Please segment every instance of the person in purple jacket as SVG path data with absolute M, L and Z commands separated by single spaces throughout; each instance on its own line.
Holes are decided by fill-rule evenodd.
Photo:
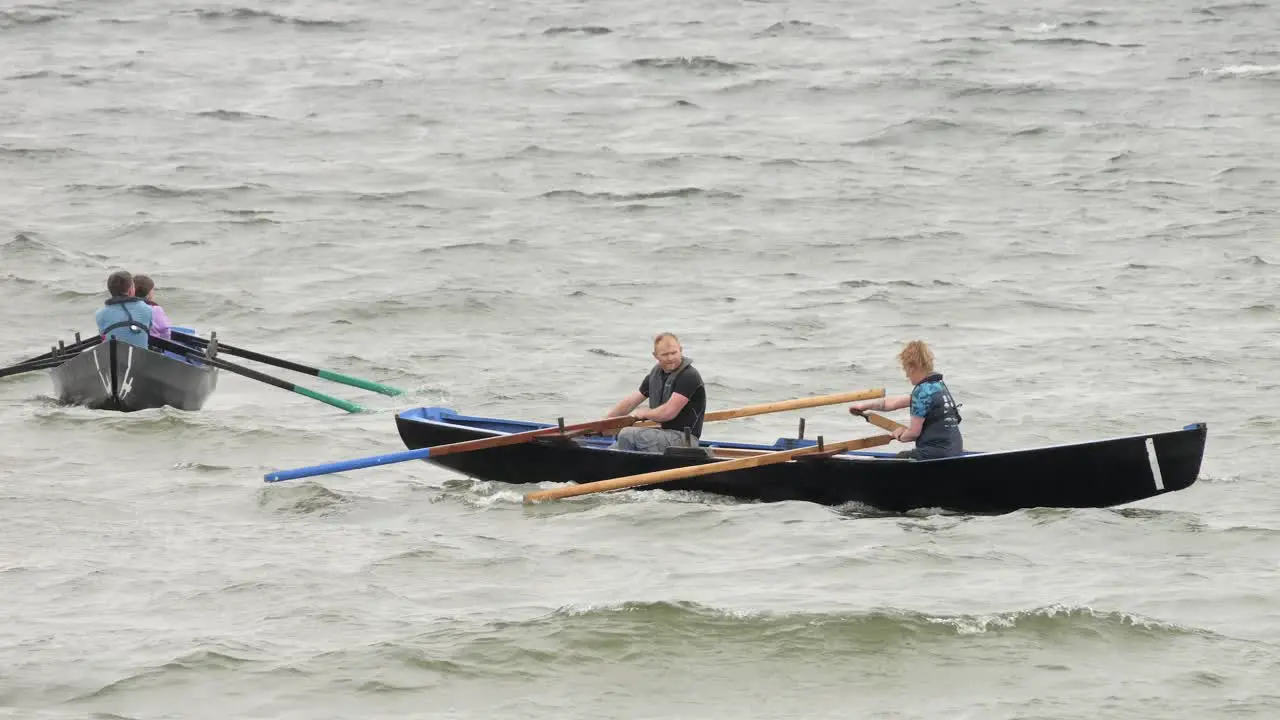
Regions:
M 135 288 L 135 296 L 143 299 L 152 309 L 152 319 L 150 331 L 150 335 L 171 341 L 171 323 L 162 307 L 154 301 L 154 282 L 148 275 L 135 275 L 133 279 Z

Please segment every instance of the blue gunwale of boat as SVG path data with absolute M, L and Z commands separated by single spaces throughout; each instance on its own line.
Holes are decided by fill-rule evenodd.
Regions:
M 476 416 L 461 415 L 449 408 L 435 406 L 409 409 L 401 412 L 398 416 L 408 421 L 464 426 L 497 434 L 515 433 L 554 427 L 556 424 Z M 700 440 L 700 446 L 705 447 L 774 451 L 816 446 L 816 440 L 808 439 L 780 438 L 771 445 L 724 441 Z M 953 461 L 975 455 L 995 455 L 1078 445 L 1087 445 L 1115 440 L 1142 439 L 1165 433 L 1146 433 L 1085 441 L 998 451 L 967 451 L 957 457 L 920 461 L 932 463 Z M 585 447 L 596 449 L 606 449 L 613 443 L 612 439 L 600 437 L 582 437 L 577 440 Z M 857 451 L 847 451 L 836 456 L 852 456 L 895 459 L 897 452 Z M 1207 427 L 1206 422 L 1189 423 L 1176 432 L 1188 432 Z

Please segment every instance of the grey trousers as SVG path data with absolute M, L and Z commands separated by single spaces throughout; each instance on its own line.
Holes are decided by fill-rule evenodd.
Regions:
M 621 430 L 610 449 L 614 449 L 655 453 L 663 453 L 669 447 L 686 447 L 683 432 L 658 428 L 639 428 L 629 427 Z M 697 441 L 696 437 L 692 440 L 696 446 Z

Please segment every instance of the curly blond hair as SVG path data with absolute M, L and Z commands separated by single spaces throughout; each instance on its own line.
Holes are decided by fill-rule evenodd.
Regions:
M 898 355 L 899 360 L 904 371 L 910 373 L 913 369 L 930 374 L 933 370 L 934 356 L 927 344 L 919 340 L 915 340 L 908 343 Z

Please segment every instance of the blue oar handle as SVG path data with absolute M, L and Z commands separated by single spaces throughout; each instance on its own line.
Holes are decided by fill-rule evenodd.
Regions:
M 392 453 L 287 470 L 271 472 L 264 476 L 264 481 L 270 483 L 291 480 L 319 475 L 358 469 L 412 460 L 429 458 L 431 447 L 414 450 Z

